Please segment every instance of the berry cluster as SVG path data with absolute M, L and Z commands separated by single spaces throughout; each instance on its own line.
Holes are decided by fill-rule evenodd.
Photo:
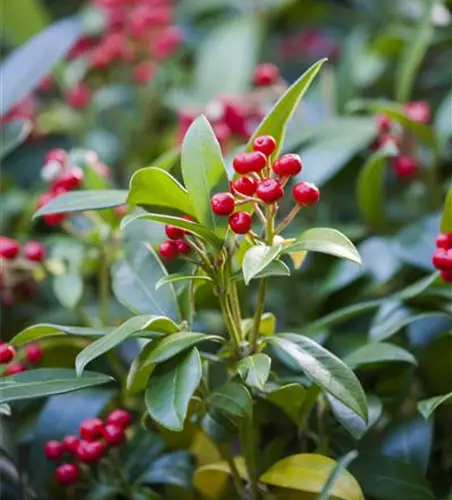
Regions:
M 287 154 L 283 155 L 272 162 L 271 157 L 277 147 L 276 140 L 271 136 L 259 136 L 254 140 L 252 152 L 239 153 L 233 160 L 234 171 L 241 176 L 235 182 L 231 183 L 230 192 L 216 193 L 211 200 L 211 209 L 217 216 L 229 216 L 229 225 L 232 231 L 238 234 L 246 234 L 251 230 L 252 222 L 252 215 L 244 211 L 235 211 L 237 206 L 250 202 L 256 205 L 271 205 L 275 204 L 284 197 L 284 186 L 290 178 L 300 173 L 302 169 L 302 163 L 300 157 L 295 154 Z M 295 201 L 297 210 L 301 207 L 306 207 L 317 203 L 320 197 L 320 191 L 316 186 L 308 182 L 303 181 L 295 184 L 292 189 L 292 195 Z
M 22 297 L 26 298 L 34 292 L 34 287 L 33 272 L 45 258 L 45 247 L 38 241 L 31 240 L 26 242 L 22 247 L 17 240 L 1 235 L 0 236 L 0 280 L 1 300 L 5 306 L 12 306 L 16 297 Z
M 403 151 L 405 148 L 400 131 L 394 130 L 392 120 L 386 115 L 380 113 L 376 118 L 380 134 L 373 146 L 374 149 L 377 149 L 392 141 L 396 143 L 402 151 L 402 154 L 393 159 L 393 165 L 394 171 L 398 178 L 405 179 L 409 179 L 415 176 L 419 168 L 418 160 L 413 155 L 411 151 Z M 415 101 L 404 104 L 404 110 L 406 115 L 414 121 L 424 124 L 429 123 L 431 116 L 431 112 L 429 104 L 424 101 Z
M 2 375 L 5 376 L 17 374 L 25 371 L 30 368 L 39 364 L 42 358 L 43 354 L 42 348 L 39 344 L 35 343 L 28 344 L 23 351 L 23 361 L 13 361 L 17 356 L 16 350 L 9 344 L 4 342 L 0 342 L 0 365 L 7 364 L 6 368 L 3 370 Z
M 452 233 L 440 233 L 436 239 L 436 244 L 437 250 L 435 251 L 432 259 L 434 267 L 438 269 L 442 278 L 446 282 L 452 283 Z
M 187 255 L 191 252 L 191 247 L 186 239 L 186 231 L 180 228 L 170 225 L 165 225 L 165 233 L 169 239 L 160 244 L 159 249 L 159 253 L 165 261 L 169 261 L 174 260 L 180 256 Z M 186 220 L 193 220 L 190 216 L 182 216 Z
M 125 409 L 116 409 L 108 414 L 105 422 L 96 417 L 90 418 L 82 422 L 79 429 L 79 436 L 73 435 L 66 435 L 61 441 L 53 440 L 47 441 L 44 446 L 44 453 L 47 459 L 59 462 L 64 459 L 72 458 L 74 462 L 65 462 L 58 465 L 55 471 L 57 481 L 61 484 L 67 486 L 76 484 L 80 479 L 80 463 L 89 465 L 98 462 L 106 455 L 107 447 L 113 448 L 122 444 L 126 439 L 126 430 L 132 423 L 131 414 Z
M 211 101 L 201 110 L 184 109 L 179 114 L 179 142 L 181 142 L 191 124 L 201 112 L 206 116 L 212 125 L 213 131 L 223 150 L 226 151 L 234 146 L 234 141 L 239 142 L 250 138 L 257 125 L 265 115 L 266 109 L 278 96 L 277 84 L 281 81 L 279 70 L 274 64 L 264 63 L 257 66 L 254 71 L 253 80 L 256 88 L 248 94 L 237 98 L 222 96 Z
M 159 62 L 164 61 L 171 57 L 179 47 L 182 41 L 182 32 L 177 26 L 173 25 L 173 8 L 170 0 L 92 0 L 92 7 L 99 10 L 105 20 L 105 29 L 100 36 L 85 37 L 79 40 L 68 55 L 71 60 L 81 57 L 88 62 L 90 70 L 87 81 L 99 81 L 98 74 L 103 75 L 114 65 L 123 68 L 128 68 L 134 81 L 139 84 L 145 84 L 153 78 L 157 71 Z M 92 90 L 89 84 L 85 81 L 70 89 L 66 96 L 68 104 L 75 109 L 82 109 L 88 105 L 91 99 Z M 89 79 L 92 73 L 98 78 Z

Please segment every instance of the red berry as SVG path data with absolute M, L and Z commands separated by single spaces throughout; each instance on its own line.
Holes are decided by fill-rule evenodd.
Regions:
M 103 427 L 103 423 L 101 419 L 96 417 L 86 419 L 80 426 L 80 434 L 82 438 L 87 441 L 94 441 L 101 436 L 102 431 Z
M 53 199 L 54 199 L 56 195 L 54 193 L 50 192 L 47 192 L 40 195 L 36 202 L 36 206 L 38 209 L 43 207 L 44 206 Z
M 52 185 L 52 190 L 55 191 L 59 189 L 63 189 L 67 191 L 78 188 L 82 183 L 84 178 L 84 174 L 83 170 L 78 167 L 72 167 L 68 169 L 63 171 L 57 178 Z
M 191 248 L 189 244 L 184 240 L 182 239 L 180 239 L 175 241 L 176 246 L 179 253 L 185 255 L 190 253 L 191 252 Z
M 214 134 L 221 146 L 225 146 L 228 142 L 231 136 L 231 131 L 229 127 L 224 123 L 223 122 L 219 122 L 219 123 L 214 124 L 212 128 L 213 128 Z
M 290 176 L 294 176 L 301 172 L 302 168 L 302 163 L 299 155 L 295 154 L 285 154 L 276 160 L 273 165 L 273 170 L 277 175 L 281 177 Z
M 78 437 L 74 435 L 67 435 L 62 439 L 62 444 L 63 450 L 71 454 L 75 454 L 77 451 L 80 441 Z
M 41 346 L 37 343 L 31 343 L 33 344 L 28 344 L 25 348 L 25 355 L 29 363 L 33 365 L 37 364 L 41 361 L 43 353 L 43 350 Z
M 228 102 L 224 102 L 224 114 L 223 118 L 224 122 L 232 133 L 243 137 L 248 139 L 249 133 L 247 123 L 247 112 L 244 107 L 237 103 Z
M 436 240 L 436 244 L 437 248 L 442 248 L 447 250 L 448 249 L 452 247 L 452 233 L 441 233 L 437 236 Z
M 149 47 L 154 58 L 158 60 L 164 60 L 171 56 L 180 45 L 183 37 L 181 29 L 177 26 L 170 26 L 160 31 L 159 36 L 152 40 Z
M 67 464 L 62 464 L 57 467 L 55 471 L 56 478 L 58 482 L 62 485 L 68 486 L 73 485 L 77 483 L 79 479 L 79 467 L 75 464 L 69 463 Z
M 382 133 L 377 139 L 372 146 L 372 150 L 377 150 L 382 147 L 391 142 L 392 142 L 396 144 L 398 143 L 398 139 L 389 133 Z
M 231 187 L 233 192 L 236 192 L 246 196 L 253 196 L 257 189 L 257 182 L 254 178 L 243 176 L 245 177 L 241 177 L 234 182 Z
M 303 181 L 294 185 L 293 188 L 292 193 L 295 200 L 299 205 L 306 206 L 310 206 L 318 202 L 320 197 L 320 192 L 318 188 L 313 184 L 308 182 Z
M 117 217 L 121 218 L 125 216 L 127 214 L 128 210 L 128 206 L 126 205 L 119 205 L 121 206 L 114 207 L 114 212 Z
M 239 174 L 246 174 L 252 172 L 259 172 L 266 167 L 267 163 L 267 157 L 263 153 L 258 151 L 253 152 L 245 153 L 241 153 L 234 158 L 233 163 L 234 170 Z
M 444 282 L 452 283 L 452 269 L 444 269 L 440 270 L 440 275 Z
M 241 212 L 236 212 L 232 214 L 229 218 L 229 225 L 233 232 L 240 234 L 245 234 L 249 232 L 251 228 L 252 224 L 252 217 L 248 212 L 239 211 Z
M 418 167 L 416 159 L 410 156 L 399 156 L 394 159 L 393 163 L 395 171 L 397 176 L 401 178 L 411 178 L 416 174 Z
M 0 236 L 0 257 L 9 260 L 13 259 L 19 254 L 20 248 L 18 241 L 4 236 Z
M 274 84 L 279 80 L 280 76 L 278 67 L 273 64 L 269 63 L 264 63 L 257 65 L 254 71 L 253 78 L 254 83 L 259 86 L 269 86 Z
M 66 151 L 62 149 L 54 149 L 50 151 L 49 152 L 45 157 L 45 164 L 51 162 L 55 162 L 61 165 L 62 166 L 66 163 L 67 159 L 67 155 L 68 156 Z
M 376 117 L 376 121 L 378 125 L 380 132 L 389 132 L 391 128 L 391 118 L 384 114 L 378 114 Z
M 155 76 L 157 70 L 156 63 L 148 61 L 143 61 L 133 68 L 133 77 L 135 81 L 140 84 L 145 84 L 149 81 Z
M 89 102 L 91 97 L 91 93 L 88 87 L 82 84 L 80 84 L 74 88 L 69 91 L 66 97 L 68 103 L 72 108 L 77 109 L 83 109 L 87 106 Z
M 173 240 L 177 240 L 183 238 L 185 234 L 184 230 L 175 226 L 169 225 L 165 225 L 165 232 L 168 237 L 169 238 Z
M 103 436 L 106 443 L 111 446 L 117 446 L 122 443 L 125 439 L 125 435 L 124 428 L 117 425 L 109 424 L 104 427 L 103 432 Z
M 21 373 L 25 371 L 26 371 L 26 367 L 23 363 L 19 362 L 14 362 L 9 364 L 6 368 L 4 372 L 4 375 L 13 375 Z
M 452 250 L 447 250 L 440 248 L 434 252 L 432 260 L 434 267 L 441 269 L 448 269 L 452 270 Z
M 90 463 L 98 461 L 102 458 L 105 452 L 105 448 L 102 442 L 96 441 L 91 441 L 81 440 L 77 448 L 76 452 L 76 456 L 79 461 L 86 463 Z
M 47 214 L 42 217 L 44 222 L 48 225 L 51 226 L 57 226 L 63 222 L 67 217 L 67 214 L 63 213 L 58 213 L 56 214 Z
M 50 440 L 45 443 L 44 448 L 44 452 L 46 457 L 50 460 L 59 460 L 61 457 L 63 453 L 63 449 L 62 445 L 59 441 L 55 440 Z
M 132 420 L 130 412 L 124 409 L 119 408 L 110 412 L 106 420 L 107 424 L 119 426 L 124 428 L 130 426 L 132 422 Z
M 170 261 L 175 260 L 178 256 L 178 251 L 177 246 L 174 240 L 168 240 L 161 243 L 158 248 L 160 256 L 166 261 Z
M 28 260 L 35 262 L 42 262 L 45 257 L 45 247 L 38 241 L 32 241 L 34 240 L 26 242 L 23 248 L 25 256 Z
M 429 104 L 425 101 L 414 101 L 405 104 L 404 108 L 407 115 L 414 121 L 425 124 L 429 123 L 431 116 L 431 110 Z
M 0 364 L 6 364 L 12 361 L 15 356 L 15 350 L 13 347 L 6 343 L 1 343 L 0 346 Z
M 277 144 L 276 140 L 271 136 L 267 135 L 265 136 L 259 136 L 255 139 L 253 143 L 253 147 L 254 151 L 262 152 L 265 156 L 269 156 L 276 150 Z
M 284 191 L 283 187 L 280 182 L 275 179 L 267 179 L 260 182 L 258 185 L 256 193 L 259 198 L 266 203 L 270 204 L 275 202 L 284 197 Z
M 216 215 L 223 216 L 230 215 L 234 211 L 235 205 L 235 201 L 233 196 L 229 193 L 216 193 L 211 199 L 211 206 L 212 210 Z

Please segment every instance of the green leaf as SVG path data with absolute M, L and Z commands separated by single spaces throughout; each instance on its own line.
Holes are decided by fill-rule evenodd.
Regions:
M 77 374 L 81 375 L 86 365 L 107 352 L 113 349 L 128 338 L 134 333 L 144 330 L 152 331 L 166 334 L 170 334 L 178 331 L 178 327 L 176 323 L 169 318 L 163 316 L 141 315 L 140 316 L 132 317 L 115 330 L 93 342 L 81 351 L 77 356 L 75 364 Z
M 333 491 L 334 485 L 343 473 L 343 472 L 350 464 L 353 461 L 357 458 L 359 454 L 357 450 L 352 450 L 338 460 L 336 465 L 330 474 L 326 483 L 322 490 L 316 498 L 316 500 L 329 500 L 330 496 Z
M 419 280 L 408 286 L 396 294 L 395 293 L 395 297 L 404 300 L 409 300 L 414 298 L 426 291 L 430 286 L 436 282 L 439 276 L 439 270 Z
M 183 273 L 174 273 L 170 275 L 163 277 L 155 284 L 156 291 L 164 285 L 170 283 L 176 283 L 188 281 L 210 282 L 214 282 L 209 276 L 195 275 L 186 275 Z
M 229 381 L 210 395 L 208 400 L 208 404 L 224 413 L 233 417 L 244 418 L 251 416 L 253 407 L 253 400 L 248 390 L 243 385 L 233 381 Z
M 447 233 L 452 232 L 452 188 L 450 188 L 447 195 L 441 219 L 440 231 Z
M 340 232 L 334 229 L 328 228 L 312 228 L 302 233 L 297 239 L 294 244 L 283 249 L 283 253 L 290 253 L 296 251 L 311 251 L 323 253 L 350 260 L 358 264 L 362 264 L 361 258 L 358 251 L 350 240 Z
M 164 207 L 176 209 L 185 214 L 194 215 L 193 208 L 187 190 L 169 173 L 159 168 L 150 167 L 141 169 L 134 173 L 131 179 L 127 201 L 128 205 L 136 205 L 146 207 Z
M 406 45 L 399 63 L 396 73 L 396 94 L 398 102 L 403 102 L 408 101 L 411 97 L 415 80 L 423 59 L 427 52 L 429 46 L 433 39 L 434 33 L 434 29 L 432 21 L 432 15 L 436 2 L 424 2 L 424 10 L 420 16 L 418 24 L 412 34 L 406 38 Z
M 136 481 L 139 484 L 165 484 L 177 486 L 189 490 L 191 487 L 194 468 L 193 457 L 189 451 L 183 450 L 178 450 L 163 455 L 152 461 L 144 472 L 140 475 Z
M 262 271 L 278 256 L 282 249 L 282 245 L 275 245 L 271 246 L 261 245 L 256 245 L 249 249 L 245 255 L 242 264 L 242 270 L 246 286 L 250 281 Z
M 52 284 L 54 293 L 59 302 L 65 307 L 73 310 L 81 300 L 83 293 L 83 285 L 84 285 L 82 277 L 76 272 L 69 271 L 64 274 L 54 276 Z
M 266 399 L 275 405 L 283 411 L 295 424 L 299 423 L 301 413 L 301 409 L 305 401 L 307 390 L 299 384 L 293 383 L 283 386 L 274 388 L 273 384 L 267 384 L 265 388 L 267 392 L 266 395 Z
M 261 271 L 251 279 L 260 279 L 275 276 L 290 276 L 290 268 L 283 262 L 279 260 L 273 260 Z M 239 271 L 231 277 L 235 281 L 240 281 L 244 279 L 243 272 Z
M 361 214 L 364 219 L 372 228 L 381 229 L 386 226 L 386 198 L 384 194 L 384 185 L 387 165 L 386 164 L 386 158 L 396 156 L 397 149 L 394 143 L 390 142 L 372 154 L 358 175 L 357 186 L 357 193 L 358 204 Z
M 293 492 L 293 497 L 288 498 L 299 498 L 303 496 L 299 492 L 313 493 L 311 494 L 320 493 L 337 467 L 337 462 L 328 457 L 318 454 L 296 454 L 284 458 L 275 464 L 259 478 L 260 481 L 269 485 Z M 365 500 L 357 480 L 348 472 L 342 467 L 331 488 L 331 494 L 333 498 L 343 500 Z
M 262 335 L 272 335 L 275 333 L 276 325 L 276 318 L 274 314 L 270 313 L 264 313 L 261 318 L 259 326 L 258 333 Z M 247 318 L 241 321 L 241 327 L 245 337 L 249 334 L 252 328 L 254 322 L 254 318 Z
M 387 343 L 369 343 L 354 351 L 344 358 L 344 362 L 353 369 L 370 364 L 385 362 L 404 362 L 416 365 L 417 363 L 416 358 L 408 351 L 398 346 Z
M 445 404 L 452 404 L 452 392 L 449 393 L 444 395 L 438 396 L 423 400 L 419 401 L 418 406 L 419 411 L 425 419 L 428 419 L 436 410 L 440 405 Z
M 85 191 L 74 191 L 62 194 L 53 199 L 35 213 L 33 218 L 48 214 L 82 211 L 91 210 L 96 210 L 124 205 L 126 203 L 128 191 L 124 190 L 101 190 Z
M 435 500 L 429 484 L 417 468 L 398 460 L 380 454 L 360 453 L 360 459 L 352 463 L 350 467 L 350 471 L 357 479 L 365 495 L 378 500 Z
M 15 45 L 19 45 L 25 42 L 31 37 L 35 35 L 45 28 L 49 21 L 45 11 L 41 6 L 39 0 L 17 0 L 13 2 L 2 2 L 2 30 L 5 30 L 8 37 Z
M 258 127 L 250 139 L 247 145 L 247 150 L 252 151 L 254 139 L 258 136 L 263 135 L 271 135 L 276 139 L 278 146 L 276 150 L 272 155 L 272 159 L 278 155 L 284 141 L 286 126 L 299 104 L 299 103 L 322 66 L 328 59 L 322 59 L 314 64 L 295 82 L 291 86 L 277 102 L 270 112 L 264 119 Z
M 2 127 L 2 133 L 0 145 L 0 159 L 4 158 L 13 151 L 25 141 L 32 129 L 32 125 L 30 121 L 16 119 L 7 122 Z
M 216 236 L 213 232 L 198 223 L 177 217 L 158 214 L 152 214 L 148 213 L 134 217 L 127 218 L 123 220 L 122 228 L 124 229 L 130 224 L 137 220 L 149 220 L 165 224 L 169 224 L 178 227 L 198 236 L 206 242 L 210 244 L 215 248 L 220 249 L 223 244 L 222 240 Z
M 365 395 L 358 379 L 348 366 L 333 354 L 309 338 L 299 335 L 289 333 L 267 338 L 267 342 L 271 344 L 282 361 L 290 369 L 296 372 L 303 372 L 311 380 L 317 384 L 326 392 L 331 394 L 361 417 L 367 422 L 367 404 Z
M 210 200 L 217 187 L 227 188 L 228 179 L 225 165 L 219 144 L 209 123 L 204 116 L 200 116 L 193 123 L 188 130 L 182 145 L 181 158 L 182 175 L 197 219 L 201 224 L 216 232 L 219 228 L 220 224 L 219 218 L 214 215 L 211 209 Z
M 156 367 L 151 376 L 150 383 L 145 395 L 145 402 L 148 412 L 155 421 L 164 427 L 174 431 L 181 431 L 186 417 L 189 403 L 199 384 L 202 372 L 201 361 L 198 350 L 194 347 L 190 352 L 173 359 Z
M 69 335 L 86 336 L 90 337 L 93 336 L 101 336 L 106 335 L 114 330 L 113 328 L 92 328 L 72 326 L 67 326 L 45 323 L 29 326 L 23 330 L 14 337 L 10 342 L 11 345 L 18 346 L 45 338 L 50 337 Z
M 261 353 L 258 353 L 244 358 L 237 363 L 237 371 L 245 383 L 249 386 L 257 389 L 262 390 L 269 376 L 271 367 L 271 358 L 265 354 Z
M 1 380 L 0 385 L 1 389 L 0 394 L 0 403 L 42 397 L 69 392 L 92 386 L 104 384 L 113 381 L 111 377 L 103 374 L 91 372 L 87 372 L 81 377 L 77 377 L 76 371 L 68 369 L 40 368 L 13 375 L 8 377 L 7 381 Z
M 452 136 L 452 123 L 450 119 L 450 110 L 452 106 L 452 92 L 451 90 L 442 101 L 437 111 L 435 116 L 434 123 L 435 129 L 441 140 L 441 142 L 446 143 L 448 139 Z
M 243 96 L 249 88 L 254 68 L 257 62 L 260 41 L 261 25 L 259 17 L 242 15 L 229 18 L 223 23 L 215 27 L 202 42 L 198 48 L 197 52 L 194 79 L 195 78 L 195 92 L 206 102 L 221 95 L 235 96 Z

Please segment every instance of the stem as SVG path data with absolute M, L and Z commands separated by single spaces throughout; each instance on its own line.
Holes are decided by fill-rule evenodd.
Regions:
M 123 473 L 122 467 L 120 461 L 118 453 L 117 455 L 117 450 L 111 450 L 110 455 L 112 467 L 117 475 L 118 480 L 123 493 L 125 497 L 129 500 L 133 500 L 134 495 L 132 489 Z
M 256 460 L 256 434 L 253 425 L 253 419 L 252 417 L 243 422 L 240 431 L 240 438 L 242 451 L 248 472 L 250 484 L 250 500 L 259 500 L 258 477 L 258 472 Z
M 235 463 L 235 461 L 229 445 L 227 444 L 218 444 L 219 450 L 222 457 L 227 463 L 231 472 L 232 479 L 233 481 L 234 487 L 239 496 L 239 498 L 244 499 L 245 497 L 244 487 L 239 473 Z
M 265 300 L 267 289 L 268 282 L 267 278 L 262 278 L 260 281 L 258 293 L 256 309 L 254 314 L 252 330 L 251 329 L 249 341 L 252 346 L 254 351 L 257 342 L 261 320 L 262 316 L 264 312 Z
M 297 214 L 301 208 L 301 206 L 297 204 L 291 209 L 291 210 L 285 218 L 281 222 L 277 227 L 275 231 L 276 234 L 278 234 L 290 224 Z
M 237 354 L 240 355 L 241 334 L 236 330 L 234 321 L 233 320 L 233 316 L 228 303 L 223 292 L 219 296 L 220 305 L 222 310 L 223 316 L 225 320 L 228 332 L 233 343 Z

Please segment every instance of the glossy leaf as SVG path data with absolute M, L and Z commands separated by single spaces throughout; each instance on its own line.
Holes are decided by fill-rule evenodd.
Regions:
M 442 232 L 449 233 L 447 232 L 452 232 L 452 188 L 450 188 L 447 195 L 442 215 L 440 228 Z
M 32 125 L 30 121 L 16 119 L 7 122 L 2 127 L 2 135 L 0 139 L 0 159 L 4 158 L 13 151 L 26 140 L 32 129 Z
M 275 276 L 290 276 L 290 268 L 283 262 L 279 260 L 273 260 L 261 271 L 251 279 L 260 279 Z M 240 271 L 231 278 L 236 281 L 244 280 L 243 272 Z
M 337 462 L 325 456 L 317 454 L 297 454 L 285 458 L 276 463 L 266 472 L 260 477 L 260 481 L 268 485 L 309 493 L 321 493 L 337 465 Z M 364 500 L 364 496 L 358 483 L 354 477 L 349 472 L 342 468 L 336 477 L 330 491 L 333 497 L 343 500 Z
M 170 275 L 162 277 L 155 285 L 156 290 L 157 290 L 166 284 L 171 283 L 177 283 L 189 281 L 194 282 L 199 282 L 203 283 L 214 282 L 209 276 L 195 275 L 187 275 L 183 273 L 174 273 Z
M 281 245 L 268 246 L 264 245 L 257 245 L 250 248 L 245 255 L 242 264 L 242 268 L 245 284 L 249 284 L 250 281 L 262 271 L 278 256 L 282 249 Z
M 271 367 L 271 358 L 263 353 L 258 353 L 239 360 L 237 366 L 237 370 L 245 383 L 249 386 L 257 389 L 262 390 L 269 376 Z
M 276 318 L 274 314 L 270 313 L 264 313 L 261 318 L 259 326 L 258 333 L 262 335 L 272 335 L 275 333 L 276 323 Z M 242 321 L 241 326 L 244 334 L 246 337 L 249 333 L 253 325 L 253 318 L 247 318 Z
M 295 82 L 292 85 L 278 101 L 267 116 L 264 119 L 253 134 L 248 143 L 247 150 L 251 151 L 255 137 L 262 135 L 271 135 L 276 139 L 278 146 L 272 157 L 273 159 L 278 155 L 284 141 L 286 126 L 299 104 L 302 98 L 320 69 L 327 59 L 322 59 L 314 64 Z
M 188 451 L 182 450 L 178 450 L 163 455 L 157 458 L 150 463 L 148 468 L 141 474 L 137 480 L 137 484 L 165 484 L 177 486 L 186 489 L 190 489 L 192 480 L 193 470 L 193 457 Z
M 359 253 L 351 241 L 347 237 L 337 230 L 328 228 L 314 228 L 306 231 L 297 238 L 293 245 L 284 248 L 283 253 L 290 253 L 294 251 L 298 251 L 303 250 L 323 253 L 350 260 L 358 264 L 362 263 Z
M 376 363 L 389 362 L 404 362 L 416 365 L 417 363 L 416 358 L 408 351 L 396 345 L 385 343 L 369 343 L 354 351 L 344 358 L 344 362 L 353 369 L 367 365 Z
M 438 280 L 439 274 L 439 270 L 413 283 L 402 290 L 395 296 L 399 297 L 403 300 L 409 300 L 414 298 L 421 294 L 425 291 Z
M 219 187 L 226 188 L 228 180 L 225 165 L 219 144 L 209 123 L 204 116 L 200 116 L 191 125 L 183 141 L 181 155 L 181 166 L 184 183 L 188 191 L 191 203 L 193 207 L 195 216 L 200 223 L 215 232 L 220 226 L 219 218 L 213 214 L 210 204 L 211 197 Z
M 357 194 L 358 204 L 361 214 L 364 219 L 372 228 L 381 229 L 385 227 L 386 223 L 386 207 L 384 191 L 384 185 L 386 173 L 386 158 L 397 155 L 397 149 L 394 143 L 390 142 L 378 150 L 371 155 L 359 174 L 357 182 Z
M 356 450 L 353 450 L 348 453 L 339 459 L 335 467 L 331 473 L 325 485 L 322 490 L 317 497 L 316 500 L 328 500 L 332 494 L 332 491 L 335 483 L 341 475 L 344 469 L 347 469 L 351 462 L 357 458 L 359 454 Z
M 52 284 L 54 293 L 59 302 L 65 307 L 69 309 L 74 309 L 80 301 L 82 297 L 84 284 L 81 275 L 76 272 L 69 271 L 64 274 L 54 276 Z
M 253 402 L 250 393 L 243 385 L 236 382 L 230 381 L 211 394 L 208 400 L 208 404 L 232 417 L 245 418 L 251 416 L 253 408 Z
M 75 16 L 58 21 L 42 31 L 7 57 L 1 66 L 2 82 L 2 99 L 0 105 L 0 116 L 4 115 L 23 99 L 28 96 L 51 71 L 56 63 L 65 56 L 82 33 L 82 24 L 80 19 Z
M 434 397 L 427 399 L 421 400 L 418 404 L 418 410 L 426 420 L 433 414 L 440 405 L 445 404 L 452 404 L 452 392 L 444 395 Z
M 213 232 L 198 223 L 177 217 L 158 214 L 145 214 L 130 218 L 124 221 L 123 228 L 137 220 L 148 220 L 158 222 L 175 226 L 180 228 L 199 237 L 210 244 L 217 249 L 221 248 L 223 244 L 221 239 L 216 236 Z
M 133 333 L 145 330 L 153 331 L 166 334 L 170 334 L 178 331 L 178 327 L 176 323 L 169 318 L 163 316 L 159 316 L 139 315 L 141 316 L 132 317 L 115 330 L 103 336 L 90 344 L 78 354 L 75 363 L 77 374 L 80 375 L 83 371 L 87 364 L 109 351 L 113 349 L 132 335 Z
M 91 210 L 97 210 L 119 206 L 125 204 L 127 199 L 127 190 L 101 190 L 85 191 L 81 190 L 64 193 L 53 199 L 35 213 L 34 218 L 48 214 L 72 212 Z
M 299 423 L 302 407 L 306 397 L 306 389 L 299 384 L 293 383 L 294 384 L 289 384 L 279 387 L 275 387 L 271 384 L 267 384 L 265 388 L 267 392 L 266 395 L 266 399 L 281 409 L 295 424 Z
M 180 356 L 156 367 L 152 373 L 150 380 L 149 386 L 145 394 L 145 402 L 148 412 L 155 421 L 164 427 L 174 431 L 182 431 L 190 400 L 197 388 L 201 378 L 201 360 L 197 349 L 193 348 L 189 353 Z
M 309 338 L 294 334 L 280 334 L 280 335 L 267 338 L 267 342 L 271 344 L 283 363 L 287 365 L 292 371 L 304 373 L 310 379 L 321 387 L 324 391 L 333 395 L 367 422 L 367 404 L 364 392 L 358 380 L 349 367 L 333 354 Z
M 59 394 L 73 391 L 92 386 L 104 384 L 114 380 L 110 377 L 101 373 L 86 372 L 82 377 L 78 377 L 74 370 L 59 368 L 40 368 L 10 376 L 6 382 L 1 380 L 0 403 L 35 398 L 44 397 L 55 394 Z
M 127 201 L 128 205 L 136 205 L 146 207 L 164 207 L 177 209 L 184 214 L 193 215 L 193 210 L 187 190 L 169 173 L 159 168 L 150 167 L 141 169 L 134 173 L 131 179 Z

